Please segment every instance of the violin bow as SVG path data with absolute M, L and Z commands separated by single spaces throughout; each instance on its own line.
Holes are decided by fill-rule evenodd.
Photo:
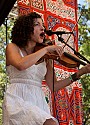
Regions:
M 90 61 L 88 60 L 82 55 L 73 48 L 68 44 L 66 43 L 62 37 L 58 36 L 58 40 L 65 44 L 66 45 L 74 51 L 74 54 L 84 61 L 85 61 L 90 64 Z
M 67 43 L 69 40 L 71 36 L 71 34 L 70 34 L 67 40 L 66 41 L 65 43 L 64 39 L 60 36 L 58 34 L 58 37 L 59 41 L 60 41 L 65 44 L 63 47 L 63 49 L 64 49 L 66 45 L 74 51 L 75 52 L 73 53 L 81 59 L 85 61 L 90 64 L 90 61 L 88 60 L 78 52 L 68 44 Z M 81 17 L 83 13 L 83 8 L 84 10 L 85 6 L 83 6 L 81 11 L 81 15 L 80 15 L 78 20 L 72 30 L 72 32 L 73 32 Z

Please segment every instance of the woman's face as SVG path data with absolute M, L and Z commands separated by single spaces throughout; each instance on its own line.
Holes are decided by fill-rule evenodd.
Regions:
M 45 36 L 44 27 L 44 26 L 43 22 L 41 18 L 36 18 L 34 21 L 34 32 L 31 36 L 31 41 L 38 43 L 42 43 Z

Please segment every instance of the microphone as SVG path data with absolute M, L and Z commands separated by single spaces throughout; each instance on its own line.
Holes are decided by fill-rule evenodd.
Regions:
M 61 31 L 55 31 L 49 30 L 45 30 L 45 33 L 49 36 L 53 35 L 54 34 L 58 35 L 67 34 L 73 34 L 73 32 L 69 32 Z

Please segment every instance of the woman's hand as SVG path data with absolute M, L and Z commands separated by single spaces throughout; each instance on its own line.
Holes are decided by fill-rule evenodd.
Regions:
M 79 70 L 78 69 L 77 76 L 78 78 L 84 74 L 90 73 L 90 64 L 87 64 L 87 65 L 83 67 Z
M 84 66 L 84 70 L 85 74 L 88 73 L 90 73 L 90 64 L 86 64 L 88 65 Z
M 56 51 L 60 57 L 62 56 L 63 52 L 63 48 L 60 46 L 54 45 L 50 45 L 46 47 L 47 51 L 50 52 L 55 52 Z

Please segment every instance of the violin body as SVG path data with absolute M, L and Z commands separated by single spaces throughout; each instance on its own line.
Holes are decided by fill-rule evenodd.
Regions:
M 60 59 L 59 60 L 60 63 L 65 66 L 69 68 L 72 68 L 79 67 L 80 63 L 76 61 L 71 58 L 70 58 L 66 55 L 71 55 L 68 53 L 64 52 Z M 70 56 L 72 56 L 72 57 L 76 58 L 76 56 L 74 54 Z
M 60 57 L 56 51 L 51 53 L 49 52 L 47 53 L 39 60 L 37 64 L 42 61 L 39 61 L 42 59 L 50 59 L 58 61 L 59 63 L 69 68 L 74 68 L 79 67 L 80 64 L 85 65 L 87 64 L 83 62 L 76 56 L 77 55 L 66 53 L 68 52 L 64 52 L 61 57 Z M 34 51 L 36 52 L 37 51 L 47 46 L 48 46 L 48 44 L 42 43 L 38 43 L 36 46 Z M 53 43 L 49 44 L 49 45 L 53 45 L 51 44 Z

